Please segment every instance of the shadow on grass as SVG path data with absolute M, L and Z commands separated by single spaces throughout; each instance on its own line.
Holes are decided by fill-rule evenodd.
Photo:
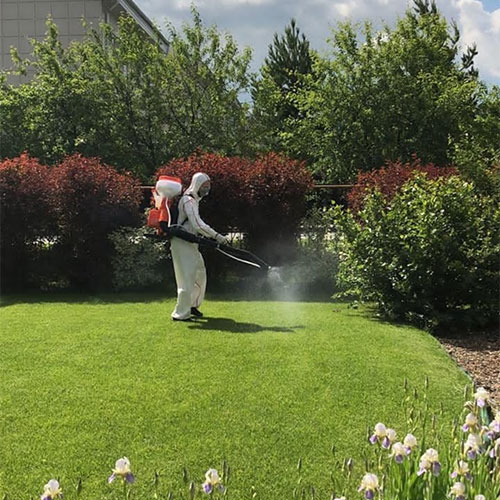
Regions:
M 234 320 L 234 319 L 218 317 L 204 317 L 192 321 L 188 329 L 197 330 L 215 330 L 236 333 L 249 333 L 270 332 L 293 333 L 298 329 L 304 328 L 304 326 L 300 325 L 288 327 L 278 326 L 265 326 L 254 323 L 240 322 Z

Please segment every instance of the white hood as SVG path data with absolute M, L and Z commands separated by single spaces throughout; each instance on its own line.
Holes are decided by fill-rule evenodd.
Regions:
M 202 184 L 211 179 L 209 177 L 206 173 L 198 172 L 193 175 L 192 180 L 190 185 L 185 192 L 184 195 L 192 195 L 196 199 L 200 201 L 201 197 L 199 194 L 199 190 Z

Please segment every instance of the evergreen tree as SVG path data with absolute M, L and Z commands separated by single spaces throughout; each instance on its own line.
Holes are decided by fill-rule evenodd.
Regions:
M 273 149 L 281 149 L 279 137 L 286 119 L 299 117 L 299 111 L 296 105 L 296 96 L 302 85 L 304 75 L 312 73 L 313 59 L 308 41 L 297 26 L 295 19 L 291 19 L 290 24 L 286 27 L 283 35 L 274 34 L 273 43 L 269 45 L 268 54 L 261 69 L 261 79 L 254 81 L 252 96 L 254 100 L 254 117 L 257 123 L 257 127 L 261 134 L 263 146 Z

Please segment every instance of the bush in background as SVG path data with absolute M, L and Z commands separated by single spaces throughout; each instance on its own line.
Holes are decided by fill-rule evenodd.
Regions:
M 60 235 L 56 249 L 61 257 L 61 265 L 65 267 L 71 284 L 78 287 L 89 288 L 96 288 L 107 285 L 111 282 L 111 265 L 112 245 L 107 236 L 119 227 L 139 225 L 141 219 L 139 209 L 142 196 L 139 181 L 128 174 L 119 173 L 113 168 L 104 164 L 97 158 L 85 158 L 78 154 L 67 157 L 52 169 L 52 175 L 57 186 L 57 190 L 54 202 Z
M 330 296 L 335 290 L 334 286 L 338 263 L 338 257 L 333 246 L 334 230 L 329 210 L 318 208 L 311 210 L 301 223 L 301 236 L 298 249 L 294 259 L 283 266 L 283 280 L 297 298 L 316 297 L 325 295 Z
M 500 208 L 491 198 L 477 195 L 472 184 L 454 176 L 445 179 L 431 180 L 420 174 L 406 183 L 389 203 L 380 191 L 374 190 L 365 200 L 365 205 L 357 215 L 359 221 L 349 212 L 343 213 L 338 206 L 334 215 L 338 228 L 339 269 L 338 282 L 344 293 L 375 301 L 383 314 L 429 327 L 454 324 L 463 327 L 483 327 L 498 320 L 498 296 L 500 244 Z
M 204 220 L 220 232 L 236 231 L 246 233 L 248 246 L 255 251 L 270 259 L 279 259 L 290 245 L 296 235 L 305 210 L 305 197 L 312 184 L 312 179 L 303 162 L 299 162 L 274 153 L 262 156 L 253 161 L 239 157 L 226 157 L 209 153 L 198 153 L 187 158 L 174 160 L 159 169 L 156 175 L 176 175 L 182 179 L 184 188 L 188 186 L 194 173 L 201 171 L 209 175 L 212 181 L 212 190 L 209 196 L 202 201 L 201 215 Z
M 111 263 L 113 271 L 112 285 L 116 290 L 150 288 L 160 284 L 169 279 L 173 282 L 172 266 L 169 257 L 168 248 L 164 241 L 156 241 L 147 236 L 151 232 L 143 226 L 138 228 L 124 227 L 116 230 L 109 237 L 114 247 L 114 251 Z
M 454 167 L 438 167 L 432 163 L 422 164 L 421 160 L 414 156 L 413 161 L 406 163 L 388 161 L 384 167 L 367 172 L 359 172 L 357 179 L 356 186 L 350 190 L 347 196 L 348 207 L 355 213 L 359 212 L 363 208 L 365 198 L 375 188 L 379 190 L 389 202 L 402 187 L 406 181 L 412 178 L 418 173 L 425 173 L 428 179 L 436 179 L 442 177 L 448 177 L 452 175 L 457 175 L 457 169 Z
M 0 198 L 1 202 L 0 213 L 1 235 L 1 281 L 3 289 L 16 289 L 24 287 L 32 281 L 33 263 L 38 252 L 51 243 L 57 232 L 57 226 L 53 208 L 53 195 L 55 188 L 55 183 L 50 174 L 50 168 L 40 163 L 36 158 L 30 157 L 26 152 L 18 157 L 0 162 Z
M 24 154 L 17 158 L 0 162 L 0 178 L 2 237 L 2 286 L 7 289 L 21 288 L 32 285 L 43 288 L 58 284 L 87 288 L 96 288 L 110 283 L 112 246 L 107 236 L 118 227 L 137 225 L 140 221 L 139 208 L 142 194 L 137 180 L 127 174 L 120 174 L 95 158 L 85 158 L 77 154 L 67 157 L 54 167 L 43 166 L 35 159 Z

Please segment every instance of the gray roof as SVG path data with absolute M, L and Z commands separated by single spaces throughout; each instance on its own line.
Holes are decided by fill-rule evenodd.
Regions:
M 158 28 L 136 4 L 133 0 L 108 0 L 106 3 L 110 11 L 115 11 L 116 8 L 121 13 L 128 13 L 146 33 L 153 39 L 158 40 L 164 51 L 168 52 L 169 45 L 168 41 Z

